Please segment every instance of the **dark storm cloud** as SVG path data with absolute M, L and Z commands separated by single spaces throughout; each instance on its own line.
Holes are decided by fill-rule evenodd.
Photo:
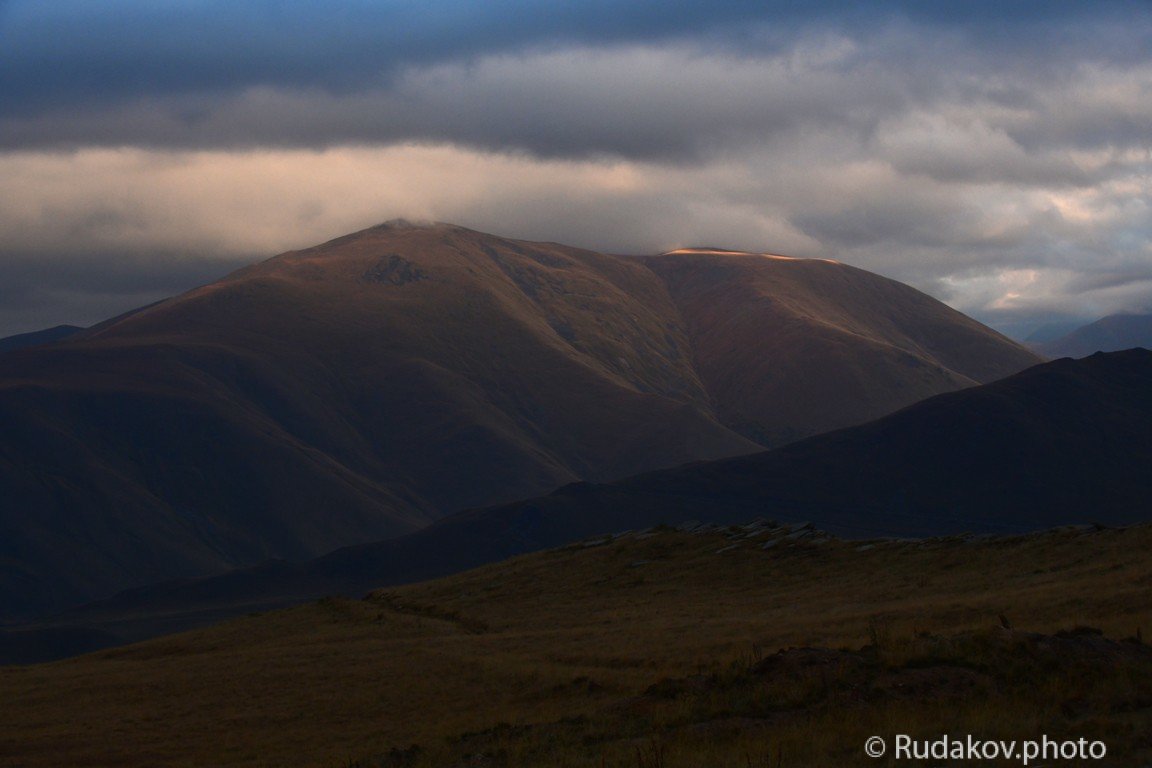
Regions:
M 503 234 L 634 253 L 700 243 L 835 258 L 912 283 L 980 317 L 1004 323 L 1144 307 L 1150 296 L 1152 69 L 1152 6 L 1145 2 L 784 2 L 525 2 L 304 2 L 0 1 L 0 334 L 58 322 L 87 323 L 225 273 L 240 253 L 265 255 L 309 244 L 396 216 L 444 219 Z
M 1130 80 L 1128 68 L 1111 65 L 1088 70 L 1082 60 L 1067 61 L 1053 74 L 977 55 L 960 41 L 924 38 L 921 30 L 901 28 L 869 41 L 818 31 L 775 53 L 744 54 L 705 50 L 699 44 L 673 43 L 657 47 L 575 48 L 496 55 L 465 63 L 450 62 L 399 71 L 386 85 L 350 91 L 261 87 L 217 94 L 183 93 L 0 119 L 0 148 L 142 145 L 159 148 L 329 147 L 352 143 L 387 144 L 402 141 L 446 142 L 494 151 L 527 151 L 541 157 L 620 157 L 694 162 L 720 151 L 741 152 L 809 130 L 843 128 L 902 172 L 961 182 L 994 180 L 1025 184 L 1090 184 L 1093 179 L 1063 154 L 1066 149 L 1141 145 L 1152 110 L 1147 72 L 1123 93 L 1116 85 Z
M 808 105 L 795 94 L 766 93 L 783 101 L 753 103 L 730 87 L 697 108 L 698 84 L 686 81 L 682 98 L 651 99 L 628 71 L 577 71 L 573 76 L 588 78 L 574 102 L 562 103 L 572 92 L 507 87 L 469 80 L 469 69 L 488 56 L 532 55 L 567 48 L 602 49 L 692 41 L 699 55 L 728 55 L 754 60 L 791 49 L 800 31 L 827 30 L 848 36 L 881 35 L 875 45 L 829 68 L 838 72 L 882 62 L 902 73 L 897 85 L 913 98 L 966 56 L 965 69 L 992 73 L 1025 55 L 1033 77 L 1047 76 L 1032 54 L 1045 49 L 1044 62 L 1058 69 L 1072 44 L 1076 61 L 1097 57 L 1115 61 L 1129 50 L 1144 50 L 1148 30 L 1130 21 L 1148 16 L 1138 3 L 1021 3 L 875 2 L 845 10 L 844 3 L 756 2 L 640 2 L 495 0 L 491 2 L 322 2 L 298 0 L 230 3 L 55 0 L 52 4 L 17 0 L 0 19 L 0 144 L 6 147 L 145 144 L 151 146 L 328 146 L 350 141 L 445 140 L 498 149 L 524 149 L 550 156 L 605 152 L 634 156 L 693 152 L 701 141 L 719 141 L 754 129 L 770 133 L 779 122 L 826 117 L 820 98 L 842 99 L 845 93 L 817 93 Z M 884 109 L 892 96 L 874 82 L 852 102 L 873 97 L 872 109 Z M 891 23 L 925 26 L 902 41 L 883 34 Z M 938 56 L 906 41 L 920 35 L 945 43 Z M 698 124 L 711 112 L 735 115 L 727 128 Z M 1137 126 L 1098 115 L 1096 121 L 1127 133 Z M 682 83 L 674 69 L 661 73 L 668 88 Z
M 1071 288 L 1079 292 L 1097 291 L 1129 286 L 1141 283 L 1152 283 L 1152 264 L 1129 264 L 1115 268 L 1099 270 L 1077 276 L 1070 284 Z
M 764 2 L 643 2 L 627 4 L 597 0 L 578 2 L 529 2 L 510 0 L 487 2 L 318 2 L 311 0 L 248 2 L 181 2 L 57 0 L 51 3 L 15 1 L 0 31 L 0 88 L 5 94 L 3 114 L 11 115 L 81 103 L 95 104 L 185 93 L 219 94 L 255 86 L 328 89 L 340 92 L 379 85 L 401 68 L 544 44 L 656 39 L 756 20 L 765 14 Z
M 898 109 L 907 96 L 883 79 L 815 70 L 799 72 L 779 60 L 710 57 L 693 50 L 675 49 L 574 50 L 490 59 L 469 65 L 445 65 L 404 73 L 386 90 L 344 94 L 315 91 L 252 90 L 226 98 L 187 97 L 135 102 L 112 109 L 0 122 L 0 144 L 12 148 L 67 144 L 196 147 L 295 146 L 321 147 L 350 143 L 389 143 L 408 140 L 455 143 L 492 150 L 526 150 L 542 157 L 583 157 L 606 154 L 637 158 L 695 159 L 706 149 L 756 141 L 814 122 L 856 122 L 865 131 L 877 112 Z

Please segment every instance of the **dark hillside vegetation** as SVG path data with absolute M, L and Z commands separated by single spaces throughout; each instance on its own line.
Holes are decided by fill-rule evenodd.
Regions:
M 863 739 L 870 735 L 968 733 L 984 738 L 1085 738 L 1105 740 L 1114 766 L 1146 765 L 1150 751 L 1152 659 L 1139 638 L 1151 627 L 1152 529 L 1067 529 L 1006 538 L 961 536 L 919 541 L 841 541 L 809 529 L 760 522 L 728 528 L 654 529 L 542 552 L 431 582 L 381 590 L 361 600 L 329 599 L 52 664 L 0 669 L 0 765 L 221 766 L 476 765 L 531 766 L 834 766 L 864 764 Z

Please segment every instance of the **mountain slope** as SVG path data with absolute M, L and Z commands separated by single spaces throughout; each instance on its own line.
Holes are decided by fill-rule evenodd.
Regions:
M 991 384 L 935 397 L 868 424 L 811 438 L 770 452 L 643 475 L 620 483 L 557 492 L 548 503 L 573 511 L 594 506 L 607 514 L 625 507 L 674 518 L 731 519 L 752 513 L 813 521 L 818 527 L 849 535 L 926 535 L 966 531 L 1011 532 L 1090 521 L 1119 524 L 1147 519 L 1152 480 L 1146 470 L 1152 463 L 1152 352 L 1136 350 L 1044 364 Z
M 697 371 L 713 397 L 720 420 L 769 448 L 812 435 L 867 421 L 933 395 L 998 379 L 1041 361 L 1035 354 L 966 316 L 904 284 L 833 261 L 705 249 L 683 249 L 644 260 L 665 281 L 683 316 L 696 354 Z
M 346 544 L 409 532 L 450 511 L 534 495 L 579 478 L 611 479 L 655 467 L 751 451 L 757 447 L 715 422 L 664 287 L 644 266 L 564 246 L 518 243 L 454 227 L 393 224 L 271 259 L 210 285 L 85 332 L 59 345 L 7 354 L 0 364 L 0 605 L 6 614 L 89 599 L 147 581 L 209 573 L 274 557 L 305 558 Z
M 57 342 L 72 336 L 84 330 L 80 327 L 69 325 L 59 325 L 51 328 L 0 338 L 0 353 L 16 350 L 39 345 Z
M 0 356 L 0 618 L 53 610 L 149 582 L 205 575 L 274 558 L 305 559 L 342 546 L 409 533 L 451 512 L 535 496 L 575 480 L 606 481 L 662 467 L 741 454 L 820 430 L 850 424 L 932 394 L 1013 372 L 1035 360 L 1034 355 L 915 290 L 843 265 L 742 254 L 671 254 L 646 260 L 614 257 L 556 244 L 514 241 L 450 225 L 392 222 L 248 267 L 210 285 L 95 326 L 61 343 Z
M 1051 357 L 1085 357 L 1098 351 L 1109 352 L 1141 347 L 1147 349 L 1152 348 L 1152 314 L 1118 314 L 1108 316 L 1077 329 L 1057 339 L 1036 345 L 1037 349 Z
M 996 383 L 935 397 L 871 423 L 802 441 L 769 452 L 663 470 L 608 484 L 575 483 L 542 498 L 458 514 L 403 538 L 343 549 L 304 564 L 276 562 L 210 579 L 143 588 L 61 618 L 60 622 L 137 638 L 256 609 L 332 594 L 358 595 L 378 586 L 433 578 L 524 553 L 612 532 L 691 520 L 733 524 L 759 517 L 809 521 L 819 528 L 855 537 L 1021 532 L 1069 524 L 1125 524 L 1149 520 L 1152 476 L 1152 352 L 1136 350 L 1043 364 Z

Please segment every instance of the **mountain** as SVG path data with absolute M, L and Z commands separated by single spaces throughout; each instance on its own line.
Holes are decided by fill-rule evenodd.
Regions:
M 1152 349 L 1152 314 L 1118 314 L 1108 316 L 1072 331 L 1057 339 L 1034 345 L 1037 350 L 1050 357 L 1085 357 L 1098 351 L 1109 352 L 1138 348 Z
M 85 329 L 71 325 L 59 325 L 47 329 L 0 338 L 0 353 L 56 342 L 71 337 Z
M 575 483 L 542 498 L 457 514 L 408 536 L 339 550 L 307 563 L 272 562 L 213 578 L 141 588 L 58 618 L 58 630 L 104 632 L 129 640 L 214 621 L 226 616 L 332 594 L 360 595 L 375 587 L 435 578 L 527 552 L 621 531 L 689 521 L 732 524 L 762 517 L 798 522 L 792 538 L 810 536 L 814 527 L 852 537 L 948 535 L 962 533 L 1018 533 L 1064 525 L 1095 523 L 1119 525 L 1149 520 L 1152 482 L 1152 351 L 1136 350 L 1042 364 L 995 383 L 937 396 L 871 423 L 819 436 L 767 452 L 653 472 L 610 484 Z
M 695 248 L 682 249 L 644 260 L 663 279 L 682 314 L 696 357 L 697 370 L 714 401 L 719 420 L 769 448 L 822 432 L 868 421 L 933 395 L 995 380 L 1041 360 L 992 330 L 911 287 L 835 261 Z
M 1004 376 L 1036 361 L 1032 353 L 904 285 L 839 264 L 730 252 L 676 252 L 649 259 L 615 257 L 557 244 L 516 241 L 449 225 L 393 222 L 254 264 L 210 285 L 102 323 L 52 346 L 23 349 L 0 358 L 0 617 L 25 616 L 92 600 L 135 585 L 214 573 L 275 558 L 306 559 L 338 547 L 410 533 L 452 512 L 536 496 L 575 480 L 602 482 L 684 462 L 745 454 L 816 431 L 857 422 L 925 396 Z
M 579 478 L 608 479 L 696 459 L 745 453 L 758 447 L 714 421 L 673 306 L 659 280 L 641 264 L 559 245 L 520 243 L 445 225 L 417 226 L 395 223 L 264 261 L 210 285 L 93 328 L 55 346 L 21 350 L 0 357 L 0 604 L 6 613 L 69 604 L 158 579 L 209 573 L 274 557 L 306 558 L 352 543 L 410 532 L 451 511 L 539 494 Z
M 1082 321 L 1064 320 L 1059 320 L 1046 323 L 1026 334 L 1023 338 L 1025 345 L 1034 348 L 1062 337 L 1075 330 L 1082 325 Z

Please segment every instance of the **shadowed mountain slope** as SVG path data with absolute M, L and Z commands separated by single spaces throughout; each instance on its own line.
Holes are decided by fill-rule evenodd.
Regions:
M 1043 364 L 996 383 L 936 397 L 871 423 L 812 438 L 770 452 L 659 471 L 609 484 L 577 483 L 538 499 L 457 514 L 409 536 L 340 550 L 305 564 L 276 562 L 210 579 L 147 587 L 60 618 L 62 623 L 108 631 L 133 638 L 207 622 L 231 614 L 331 594 L 358 595 L 379 586 L 433 578 L 526 552 L 615 532 L 689 520 L 734 524 L 759 517 L 809 521 L 818 528 L 851 537 L 943 535 L 963 532 L 1015 533 L 1069 524 L 1124 524 L 1150 520 L 1152 448 L 1152 352 L 1136 350 Z
M 1039 351 L 1052 357 L 1084 357 L 1099 351 L 1107 352 L 1118 351 L 1139 347 L 1152 349 L 1152 314 L 1118 314 L 1108 316 L 1077 329 L 1055 340 L 1035 345 Z
M 934 393 L 1009 374 L 1037 359 L 1029 352 L 911 288 L 842 265 L 748 254 L 676 253 L 645 260 L 609 256 L 556 244 L 515 241 L 444 224 L 393 222 L 256 264 L 209 285 L 103 323 L 58 344 L 4 354 L 0 364 L 0 618 L 52 610 L 149 582 L 209 574 L 274 558 L 303 559 L 346 545 L 409 533 L 453 511 L 531 497 L 576 480 L 605 481 L 684 462 L 745 454 L 801 435 L 857 422 Z
M 715 402 L 720 420 L 769 448 L 819 433 L 867 421 L 933 395 L 998 379 L 1041 361 L 1039 357 L 987 327 L 904 284 L 833 261 L 704 249 L 683 249 L 644 260 L 665 281 L 683 316 L 696 354 L 697 369 Z
M 29 347 L 52 343 L 66 339 L 84 330 L 80 327 L 69 325 L 59 325 L 51 328 L 0 338 L 0 353 L 12 351 Z
M 642 265 L 564 246 L 519 243 L 448 226 L 414 227 L 399 222 L 271 259 L 215 283 L 101 326 L 57 346 L 13 352 L 0 359 L 0 599 L 5 613 L 87 599 L 156 579 L 203 574 L 275 557 L 305 558 L 346 544 L 406 533 L 454 510 L 534 495 L 579 478 L 608 479 L 699 458 L 749 452 L 757 446 L 716 423 L 670 301 L 660 281 Z

